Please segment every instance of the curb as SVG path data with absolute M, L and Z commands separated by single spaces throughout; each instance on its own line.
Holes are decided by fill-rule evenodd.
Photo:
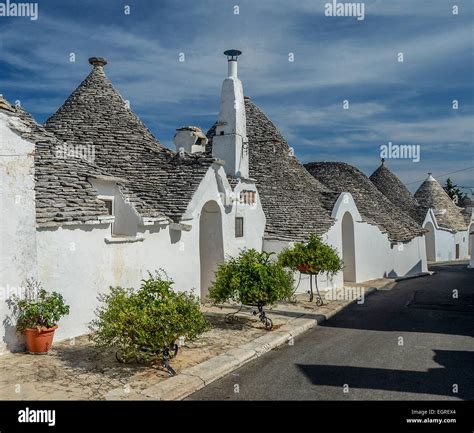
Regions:
M 298 317 L 287 323 L 277 330 L 262 336 L 243 345 L 232 349 L 195 366 L 184 369 L 177 375 L 151 386 L 140 393 L 146 398 L 157 400 L 181 400 L 246 364 L 268 352 L 289 342 L 294 338 L 329 319 L 351 304 L 358 301 L 355 299 L 326 314 L 321 314 L 314 318 L 308 318 L 308 314 L 303 313 Z M 106 400 L 117 400 L 123 393 L 122 388 L 111 390 L 106 396 Z M 377 291 L 376 287 L 366 288 L 365 297 Z
M 395 282 L 399 282 L 416 278 L 418 278 L 426 276 L 430 276 L 436 274 L 436 272 L 434 271 L 428 271 L 426 272 L 422 272 L 414 275 L 404 276 L 396 278 L 395 277 Z

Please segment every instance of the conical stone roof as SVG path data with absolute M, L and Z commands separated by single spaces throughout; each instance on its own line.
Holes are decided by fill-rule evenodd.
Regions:
M 463 231 L 468 229 L 468 218 L 462 213 L 462 209 L 457 207 L 443 188 L 430 173 L 427 179 L 423 182 L 415 193 L 415 197 L 424 210 L 425 214 L 430 208 L 433 209 L 438 225 L 452 231 Z
M 36 222 L 39 227 L 54 227 L 67 224 L 98 223 L 109 218 L 107 209 L 103 201 L 97 199 L 97 192 L 89 181 L 89 177 L 104 174 L 100 168 L 84 159 L 72 156 L 64 157 L 65 143 L 56 138 L 53 134 L 47 131 L 40 125 L 36 123 L 30 114 L 20 107 L 13 107 L 2 98 L 3 102 L 7 108 L 0 107 L 0 110 L 6 110 L 12 119 L 16 132 L 23 138 L 35 144 L 34 159 Z
M 381 165 L 375 170 L 369 178 L 379 191 L 383 194 L 394 204 L 407 213 L 416 221 L 422 224 L 426 214 L 415 198 L 406 187 L 392 171 L 387 167 L 385 162 L 382 161 Z
M 424 232 L 421 226 L 406 213 L 396 206 L 376 188 L 369 178 L 356 168 L 346 163 L 338 162 L 314 162 L 305 164 L 305 168 L 316 178 L 325 185 L 333 190 L 342 192 L 346 191 L 351 193 L 362 217 L 365 222 L 378 226 L 382 232 L 386 232 L 390 240 L 397 242 L 407 242 L 417 236 L 421 236 Z
M 158 218 L 165 217 L 177 222 L 186 209 L 201 180 L 215 160 L 207 155 L 190 155 L 180 156 L 163 146 L 159 142 L 132 111 L 105 75 L 104 68 L 106 61 L 100 58 L 91 58 L 90 63 L 94 66 L 91 72 L 53 116 L 46 121 L 45 128 L 69 144 L 94 146 L 95 154 L 95 164 L 107 171 L 109 175 L 126 179 L 128 183 L 120 185 L 123 192 L 142 216 Z
M 255 180 L 266 219 L 265 238 L 270 239 L 297 241 L 306 240 L 310 234 L 323 235 L 335 223 L 331 216 L 331 210 L 338 196 L 310 175 L 304 168 L 293 154 L 288 143 L 274 124 L 247 96 L 245 100 L 247 127 L 247 135 L 249 142 L 249 165 L 250 177 Z M 212 147 L 212 138 L 215 134 L 215 125 L 207 132 L 209 151 Z

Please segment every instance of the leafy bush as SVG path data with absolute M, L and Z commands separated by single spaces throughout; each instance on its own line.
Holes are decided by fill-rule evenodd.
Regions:
M 99 295 L 98 299 L 104 304 L 96 310 L 96 319 L 91 322 L 90 328 L 93 333 L 91 339 L 99 346 L 120 349 L 130 357 L 137 355 L 144 349 L 148 351 L 157 353 L 163 349 L 172 347 L 176 339 L 182 336 L 191 341 L 208 328 L 209 324 L 202 315 L 198 298 L 192 294 L 172 291 L 173 281 L 163 277 L 157 272 L 154 277 L 149 273 L 149 278 L 142 281 L 141 287 L 137 290 L 131 288 L 111 287 L 109 293 Z
M 209 291 L 209 298 L 217 303 L 221 303 L 231 300 L 248 305 L 264 305 L 271 304 L 291 296 L 293 285 L 293 279 L 291 273 L 287 271 L 278 263 L 270 259 L 271 253 L 264 252 L 260 253 L 253 249 L 249 249 L 240 253 L 238 257 L 230 258 L 223 263 L 219 265 L 216 275 L 215 281 Z
M 13 309 L 14 315 L 17 316 L 17 323 L 16 328 L 18 332 L 22 332 L 28 328 L 36 328 L 40 331 L 55 326 L 62 316 L 69 314 L 70 307 L 66 304 L 62 295 L 56 292 L 49 293 L 42 287 L 40 283 L 32 279 L 26 281 L 26 290 L 24 296 L 20 298 L 14 294 L 9 300 L 9 304 Z
M 307 243 L 295 243 L 293 247 L 284 249 L 279 255 L 278 259 L 280 264 L 285 267 L 305 273 L 317 274 L 321 272 L 327 272 L 333 275 L 343 269 L 343 262 L 334 248 L 326 244 L 316 235 L 311 235 Z

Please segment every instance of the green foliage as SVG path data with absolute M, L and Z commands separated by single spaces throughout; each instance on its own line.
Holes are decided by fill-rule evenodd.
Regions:
M 343 263 L 336 250 L 332 247 L 326 244 L 316 235 L 311 235 L 307 243 L 297 243 L 291 248 L 286 248 L 280 253 L 278 258 L 280 265 L 294 270 L 298 270 L 305 273 L 317 274 L 321 272 L 326 272 L 332 275 L 343 269 Z
M 24 296 L 20 297 L 13 295 L 8 302 L 14 313 L 17 318 L 17 323 L 16 328 L 18 332 L 22 332 L 28 328 L 36 328 L 39 330 L 50 328 L 56 325 L 62 316 L 69 314 L 70 307 L 66 304 L 62 295 L 56 292 L 49 293 L 41 287 L 40 283 L 32 279 L 26 281 L 26 290 Z
M 209 291 L 209 298 L 216 303 L 221 303 L 231 300 L 248 305 L 256 305 L 260 304 L 264 305 L 271 304 L 291 296 L 293 287 L 293 279 L 291 273 L 287 271 L 275 261 L 270 259 L 271 253 L 260 253 L 253 249 L 242 251 L 239 256 L 234 258 L 230 258 L 218 266 L 215 282 Z
M 462 204 L 462 203 L 467 196 L 467 194 L 462 192 L 458 187 L 458 186 L 454 184 L 450 178 L 449 177 L 446 181 L 446 185 L 443 187 L 446 192 L 453 201 L 457 204 Z
M 142 281 L 141 287 L 137 290 L 131 288 L 111 287 L 109 293 L 102 294 L 97 298 L 104 304 L 96 310 L 96 319 L 91 322 L 90 328 L 93 333 L 91 339 L 99 346 L 120 349 L 129 357 L 137 355 L 144 349 L 154 352 L 171 347 L 178 338 L 182 336 L 191 341 L 208 328 L 209 324 L 205 319 L 200 309 L 199 299 L 192 294 L 172 291 L 173 282 L 157 273 L 153 277 L 150 273 L 148 279 Z

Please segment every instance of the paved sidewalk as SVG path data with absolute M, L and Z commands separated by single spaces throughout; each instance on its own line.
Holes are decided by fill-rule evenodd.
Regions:
M 253 316 L 250 309 L 243 309 L 231 324 L 225 321 L 225 314 L 236 310 L 235 306 L 203 306 L 203 310 L 213 327 L 194 342 L 186 342 L 171 364 L 178 374 L 170 379 L 158 362 L 145 365 L 133 364 L 121 364 L 116 361 L 114 352 L 109 350 L 99 350 L 84 336 L 56 343 L 48 355 L 32 355 L 24 353 L 4 354 L 0 357 L 0 400 L 131 400 L 156 399 L 171 400 L 182 399 L 217 379 L 229 373 L 255 358 L 279 346 L 292 343 L 292 339 L 335 314 L 352 301 L 344 299 L 325 301 L 325 305 L 317 307 L 315 302 L 309 303 L 307 294 L 300 294 L 295 303 L 283 302 L 265 310 L 274 323 L 272 331 L 266 331 L 257 316 Z M 383 279 L 353 285 L 363 289 L 365 294 L 394 282 Z

